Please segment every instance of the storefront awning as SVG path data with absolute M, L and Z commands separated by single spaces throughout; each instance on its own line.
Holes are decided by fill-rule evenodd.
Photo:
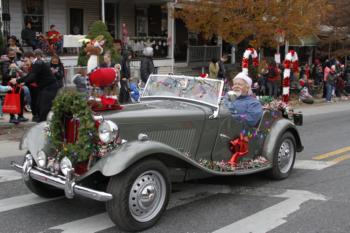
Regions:
M 320 40 L 317 36 L 313 35 L 309 35 L 311 36 L 300 37 L 296 39 L 293 39 L 289 41 L 289 46 L 302 47 L 308 47 L 317 46 L 317 45 Z

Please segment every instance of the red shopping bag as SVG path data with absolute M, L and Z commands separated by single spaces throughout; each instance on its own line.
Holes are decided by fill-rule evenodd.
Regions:
M 3 112 L 6 113 L 13 114 L 17 114 L 21 112 L 21 107 L 20 98 L 21 88 L 20 88 L 18 93 L 17 94 L 14 87 L 13 90 L 5 95 L 4 103 L 2 109 Z

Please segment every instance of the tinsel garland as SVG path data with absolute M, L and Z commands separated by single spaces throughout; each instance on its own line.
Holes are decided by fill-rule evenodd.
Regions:
M 87 103 L 85 95 L 72 91 L 67 91 L 59 94 L 54 101 L 52 109 L 53 113 L 53 117 L 49 124 L 50 133 L 49 134 L 52 144 L 59 158 L 65 157 L 66 156 L 74 163 L 80 162 L 88 160 L 91 154 L 95 153 L 96 149 L 95 146 L 95 142 L 97 142 L 97 130 L 93 118 L 93 114 Z M 73 118 L 79 120 L 78 137 L 76 143 L 64 143 L 63 139 L 64 129 L 64 120 L 65 114 L 70 114 Z
M 242 161 L 232 166 L 229 162 L 225 161 L 214 161 L 202 159 L 198 160 L 199 164 L 211 170 L 222 172 L 231 172 L 239 170 L 246 170 L 260 168 L 268 166 L 271 163 L 267 159 L 261 156 L 259 156 L 255 158 L 247 161 Z

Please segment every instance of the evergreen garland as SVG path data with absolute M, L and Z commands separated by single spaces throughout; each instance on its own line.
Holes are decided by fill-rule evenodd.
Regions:
M 84 95 L 77 92 L 67 91 L 59 94 L 54 101 L 52 109 L 53 113 L 53 116 L 49 126 L 51 141 L 54 148 L 59 158 L 62 158 L 66 156 L 74 163 L 85 161 L 89 159 L 90 155 L 96 151 L 95 144 L 97 140 L 97 130 L 92 116 L 92 112 L 87 103 L 86 98 Z M 79 119 L 78 140 L 74 143 L 65 144 L 63 141 L 64 127 L 64 120 L 65 114 L 72 115 L 74 118 Z

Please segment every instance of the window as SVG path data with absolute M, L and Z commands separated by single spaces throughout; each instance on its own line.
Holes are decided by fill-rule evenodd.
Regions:
M 70 8 L 70 34 L 75 35 L 81 35 L 83 34 L 84 20 L 83 22 L 84 17 L 84 13 L 83 9 Z
M 115 3 L 105 3 L 105 18 L 107 27 L 109 32 L 113 38 L 117 38 L 119 34 L 119 30 L 118 25 L 119 19 L 117 15 L 118 9 L 118 5 Z
M 43 0 L 23 0 L 22 4 L 23 8 L 24 24 L 25 26 L 26 22 L 31 21 L 32 23 L 32 30 L 33 30 L 37 32 L 43 32 L 44 15 L 43 10 L 44 3 Z
M 147 36 L 148 34 L 148 25 L 147 12 L 147 8 L 136 8 L 136 36 Z

